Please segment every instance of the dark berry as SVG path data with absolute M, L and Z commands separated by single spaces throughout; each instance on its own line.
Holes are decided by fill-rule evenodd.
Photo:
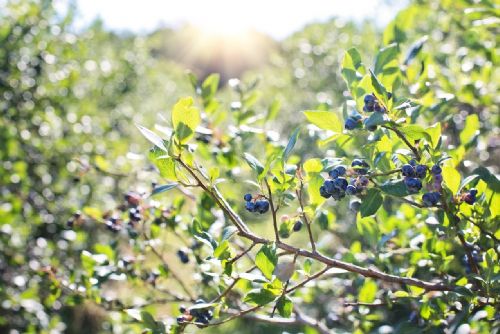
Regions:
M 320 191 L 320 195 L 325 198 L 327 198 L 331 197 L 331 193 L 330 195 L 326 190 L 326 187 L 323 185 L 322 185 L 319 190 Z
M 442 174 L 438 174 L 434 175 L 434 180 L 435 182 L 440 184 L 443 180 L 443 178 Z
M 375 103 L 376 99 L 372 94 L 368 94 L 364 96 L 364 104 L 368 104 L 369 105 Z
M 469 193 L 474 196 L 478 195 L 477 194 L 477 189 L 473 188 L 469 190 Z
M 411 193 L 415 193 L 419 192 L 422 187 L 422 183 L 420 179 L 416 178 L 409 177 L 405 178 L 404 182 L 407 187 L 408 191 Z
M 335 192 L 335 184 L 333 180 L 326 180 L 323 185 L 324 186 L 327 193 L 331 195 Z
M 366 127 L 366 130 L 373 132 L 373 131 L 377 130 L 377 126 L 376 125 L 373 125 Z
M 384 112 L 386 111 L 384 107 L 378 103 L 375 103 L 374 106 L 374 111 L 383 113 Z
M 437 165 L 433 165 L 431 169 L 431 173 L 435 175 L 443 173 L 442 172 L 442 170 L 440 166 L 436 164 Z
M 300 231 L 302 227 L 303 224 L 302 221 L 298 220 L 299 221 L 296 221 L 293 227 L 293 230 L 296 232 Z
M 353 195 L 357 193 L 358 189 L 353 185 L 349 185 L 346 187 L 346 191 L 345 191 L 347 195 Z
M 247 202 L 252 200 L 252 195 L 248 193 L 244 195 L 244 200 L 247 201 Z
M 369 182 L 369 180 L 365 175 L 364 177 L 363 175 L 358 177 L 357 181 L 360 186 L 364 187 L 368 186 Z
M 427 173 L 427 166 L 423 165 L 417 165 L 415 168 L 415 173 L 418 178 L 425 178 L 425 177 Z
M 461 197 L 462 201 L 463 201 L 470 205 L 474 204 L 476 200 L 476 196 L 472 195 L 472 194 L 468 192 L 463 194 L 462 195 Z
M 141 198 L 139 194 L 134 192 L 129 192 L 124 195 L 124 197 L 125 199 L 130 206 L 138 206 L 140 203 Z
M 418 164 L 417 163 L 415 159 L 411 159 L 409 162 L 410 165 L 414 167 Z
M 411 177 L 415 176 L 415 169 L 409 164 L 404 164 L 401 169 L 402 175 L 407 177 Z
M 350 117 L 346 119 L 345 124 L 345 129 L 350 130 L 351 130 L 355 129 L 358 125 L 358 121 Z
M 346 179 L 342 177 L 339 177 L 333 181 L 334 183 L 335 188 L 345 191 L 347 187 L 348 183 Z
M 345 197 L 345 191 L 341 190 L 337 190 L 331 195 L 333 199 L 338 201 L 339 200 L 340 200 Z
M 337 177 L 345 175 L 346 171 L 346 168 L 344 166 L 340 165 L 338 166 L 336 166 L 332 171 L 331 169 L 330 173 L 329 173 L 332 178 L 337 178 Z M 331 176 L 334 175 L 336 176 Z
M 328 173 L 329 175 L 332 179 L 336 179 L 339 175 L 337 170 L 333 169 L 334 170 L 330 170 Z
M 373 112 L 374 110 L 374 108 L 373 104 L 371 105 L 366 105 L 363 107 L 363 111 L 366 112 Z
M 184 315 L 181 315 L 176 318 L 178 319 L 176 319 L 178 324 L 182 324 L 182 323 L 186 322 L 186 319 Z
M 182 250 L 178 250 L 177 254 L 179 258 L 182 263 L 187 264 L 189 262 L 189 258 L 187 253 L 186 252 Z
M 269 202 L 266 200 L 259 200 L 255 202 L 255 210 L 261 214 L 262 214 L 268 211 L 269 209 Z
M 360 205 L 361 207 L 361 202 L 357 200 L 354 200 L 349 203 L 349 209 L 354 212 L 355 212 L 359 211 Z
M 180 305 L 179 307 L 179 311 L 182 313 L 184 313 L 188 310 L 187 309 L 184 305 Z
M 429 192 L 422 195 L 422 201 L 425 206 L 435 206 L 439 201 L 441 196 L 439 192 Z
M 246 201 L 245 207 L 247 211 L 251 212 L 255 212 L 255 208 L 256 206 L 254 202 L 249 202 L 251 201 L 247 202 Z
M 364 175 L 362 174 L 367 174 L 369 166 L 364 160 L 360 159 L 354 159 L 351 164 L 351 167 L 359 174 Z

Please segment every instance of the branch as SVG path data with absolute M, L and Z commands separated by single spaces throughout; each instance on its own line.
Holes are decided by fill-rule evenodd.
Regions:
M 299 190 L 296 190 L 296 192 L 301 210 L 301 213 L 304 220 L 305 221 L 308 232 L 309 238 L 313 253 L 316 253 L 316 245 L 313 236 L 310 224 L 311 224 L 305 212 L 302 199 L 303 187 L 303 183 L 301 179 L 300 180 L 300 186 Z
M 408 146 L 415 156 L 416 160 L 419 161 L 421 160 L 421 156 L 417 148 L 409 142 L 409 141 L 406 137 L 400 130 L 395 127 L 390 126 L 386 126 L 382 125 L 381 127 L 388 129 L 392 131 Z
M 286 292 L 288 293 L 292 292 L 301 287 L 305 285 L 309 282 L 319 277 L 331 268 L 328 266 L 325 267 L 325 268 L 311 276 L 310 276 L 301 282 L 287 290 Z
M 268 191 L 268 197 L 270 205 L 272 215 L 273 225 L 275 236 L 275 238 L 276 242 L 280 242 L 278 229 L 277 222 L 276 211 L 274 206 L 272 194 L 271 189 L 267 180 L 268 179 L 264 179 L 264 181 Z

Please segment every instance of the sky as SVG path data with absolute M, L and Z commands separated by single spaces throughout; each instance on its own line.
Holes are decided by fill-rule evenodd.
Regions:
M 298 30 L 309 22 L 324 21 L 333 16 L 361 21 L 365 18 L 374 19 L 376 23 L 382 26 L 388 23 L 407 2 L 406 0 L 283 0 L 133 0 L 77 0 L 80 15 L 78 19 L 79 24 L 84 25 L 90 22 L 97 16 L 102 18 L 106 27 L 115 30 L 125 30 L 141 33 L 149 32 L 161 26 L 176 27 L 187 23 L 195 25 L 207 30 L 225 34 L 236 34 L 251 29 L 265 33 L 277 39 L 281 39 Z

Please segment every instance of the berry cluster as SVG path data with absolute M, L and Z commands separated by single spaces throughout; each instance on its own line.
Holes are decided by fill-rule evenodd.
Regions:
M 245 194 L 244 197 L 244 201 L 245 199 L 246 203 L 245 207 L 247 211 L 252 212 L 257 212 L 261 214 L 266 213 L 269 209 L 269 201 L 263 198 L 254 200 L 251 194 Z
M 406 164 L 401 167 L 401 171 L 404 178 L 404 182 L 407 188 L 410 193 L 418 193 L 422 187 L 422 183 L 421 179 L 425 178 L 427 174 L 427 166 L 419 164 L 417 165 L 415 160 L 411 160 L 409 164 Z
M 380 103 L 377 99 L 374 94 L 366 94 L 364 98 L 364 104 L 363 111 L 366 112 L 380 112 L 382 113 L 386 111 L 386 110 Z
M 188 309 L 184 306 L 180 306 L 179 310 L 182 314 L 176 318 L 179 325 L 181 324 L 192 321 L 203 324 L 208 324 L 213 318 L 213 312 L 208 308 L 202 308 L 195 306 L 198 305 L 204 304 L 207 302 L 202 299 L 197 299 L 194 306 Z
M 108 219 L 105 220 L 105 224 L 107 229 L 112 232 L 116 233 L 122 230 L 122 224 L 121 219 L 118 218 L 114 216 L 113 216 Z
M 355 176 L 351 178 L 349 182 L 347 180 L 344 176 L 348 170 L 343 166 L 337 166 L 329 172 L 330 179 L 326 180 L 320 188 L 320 195 L 325 198 L 329 198 L 331 197 L 336 200 L 339 200 L 345 197 L 345 195 L 354 195 L 359 193 L 368 186 L 369 180 L 365 175 L 368 174 L 369 166 L 363 159 L 354 159 L 351 164 L 351 171 Z
M 461 193 L 460 200 L 470 205 L 473 205 L 475 202 L 476 201 L 477 189 L 473 188 L 468 191 L 462 194 Z

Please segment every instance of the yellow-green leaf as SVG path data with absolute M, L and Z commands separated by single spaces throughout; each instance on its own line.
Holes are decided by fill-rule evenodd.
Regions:
M 180 99 L 174 106 L 172 112 L 172 124 L 175 132 L 175 136 L 177 140 L 180 144 L 185 144 L 189 139 L 193 137 L 196 127 L 200 124 L 201 120 L 199 110 L 193 106 L 193 99 L 190 97 L 186 97 Z

